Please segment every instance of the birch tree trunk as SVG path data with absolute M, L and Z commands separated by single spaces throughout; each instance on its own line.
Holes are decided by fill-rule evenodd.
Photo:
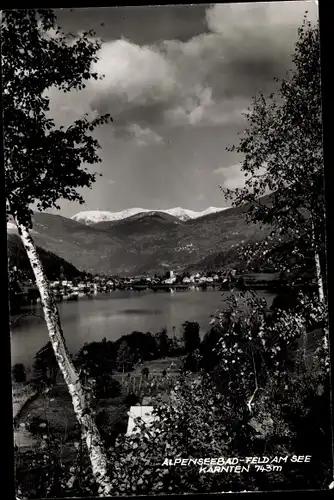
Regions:
M 102 440 L 89 404 L 86 391 L 82 386 L 77 372 L 73 364 L 65 343 L 57 307 L 33 240 L 27 227 L 21 223 L 15 218 L 16 224 L 36 279 L 36 283 L 40 293 L 41 301 L 42 306 L 50 340 L 60 369 L 62 373 L 72 399 L 73 406 L 76 417 L 81 427 L 82 435 L 86 443 L 90 459 L 93 474 L 98 485 L 100 496 L 108 496 L 111 492 L 111 481 L 108 473 L 107 458 Z
M 314 257 L 315 261 L 316 273 L 317 285 L 319 302 L 324 305 L 325 299 L 323 279 L 322 274 L 321 267 L 320 256 L 319 252 L 315 248 Z M 325 351 L 326 355 L 329 354 L 329 347 L 328 343 L 329 335 L 329 331 L 327 327 L 324 327 L 324 333 L 323 344 Z M 315 244 L 315 230 L 313 220 L 312 221 L 312 238 Z
M 321 271 L 320 256 L 318 252 L 315 252 L 315 259 L 316 271 L 317 279 L 318 295 L 320 303 L 325 303 L 325 298 L 323 280 Z M 327 327 L 325 327 L 324 330 L 324 336 L 323 343 L 325 351 L 327 352 L 329 348 L 328 341 L 329 335 L 329 331 Z
M 322 304 L 325 300 L 324 291 L 323 281 L 322 277 L 320 260 L 320 256 L 318 252 L 315 252 L 315 256 L 316 276 L 317 280 L 318 294 L 319 300 Z

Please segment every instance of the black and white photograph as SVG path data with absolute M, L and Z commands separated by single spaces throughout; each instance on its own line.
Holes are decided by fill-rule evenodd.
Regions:
M 11 377 L 16 500 L 213 493 L 327 490 L 334 489 L 330 345 L 328 309 L 321 52 L 318 1 L 296 1 L 39 9 L 6 9 L 1 12 L 1 59 Z

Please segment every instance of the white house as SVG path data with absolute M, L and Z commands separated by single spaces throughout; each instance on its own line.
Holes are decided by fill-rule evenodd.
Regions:
M 72 286 L 72 281 L 64 280 L 61 282 L 62 286 Z
M 191 275 L 190 280 L 191 278 L 192 282 L 194 282 L 198 281 L 198 280 L 200 277 L 201 276 L 200 273 L 196 273 L 198 274 Z
M 130 435 L 140 431 L 135 429 L 136 425 L 135 419 L 140 418 L 148 427 L 157 419 L 153 414 L 152 416 L 153 410 L 153 406 L 131 406 L 128 413 L 129 417 L 126 435 Z
M 164 281 L 165 284 L 171 284 L 175 283 L 176 279 L 176 277 L 171 277 L 169 278 L 168 278 L 165 280 Z

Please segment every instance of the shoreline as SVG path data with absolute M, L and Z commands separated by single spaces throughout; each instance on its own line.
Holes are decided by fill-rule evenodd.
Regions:
M 137 292 L 150 291 L 156 293 L 160 292 L 171 293 L 179 291 L 194 291 L 198 292 L 217 291 L 226 292 L 231 291 L 232 287 L 236 291 L 266 291 L 270 293 L 288 292 L 294 289 L 297 289 L 303 286 L 298 286 L 290 287 L 284 283 L 277 280 L 268 281 L 258 280 L 260 281 L 248 282 L 242 285 L 236 284 L 231 287 L 228 285 L 224 286 L 220 283 L 200 284 L 189 285 L 187 284 L 172 284 L 150 285 L 135 285 L 127 287 L 117 287 L 106 290 L 99 290 L 92 292 L 84 293 L 78 292 L 63 294 L 55 294 L 55 300 L 57 303 L 66 302 L 75 302 L 79 300 L 91 300 L 110 297 L 111 294 L 121 292 Z M 26 313 L 33 307 L 40 304 L 40 298 L 36 298 L 31 300 L 27 300 L 25 304 L 21 306 L 20 312 L 15 311 L 11 315 L 12 319 Z

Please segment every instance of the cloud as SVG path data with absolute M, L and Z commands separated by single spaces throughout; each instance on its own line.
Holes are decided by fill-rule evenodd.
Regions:
M 49 88 L 45 95 L 50 98 L 50 114 L 55 121 L 56 126 L 65 125 L 63 126 L 68 126 L 76 120 L 82 118 L 86 113 L 89 119 L 91 120 L 97 117 L 99 113 L 92 105 L 91 98 L 91 93 L 88 86 L 87 88 L 81 91 L 73 91 L 65 93 L 62 91 L 54 87 Z
M 214 170 L 213 169 L 213 174 L 223 175 L 226 170 L 227 167 L 220 167 L 218 168 Z
M 105 43 L 100 52 L 100 59 L 93 69 L 106 75 L 102 81 L 92 82 L 92 107 L 102 113 L 107 111 L 112 113 L 116 127 L 120 129 L 131 122 L 150 127 L 165 123 L 170 126 L 185 125 L 195 126 L 212 124 L 217 125 L 228 123 L 235 120 L 239 121 L 241 112 L 245 107 L 245 102 L 234 102 L 230 96 L 222 98 L 210 82 L 209 76 L 213 74 L 218 61 L 222 60 L 222 48 L 219 44 L 219 36 L 207 34 L 196 37 L 187 42 L 173 41 L 166 41 L 153 46 L 140 47 L 125 40 Z M 215 84 L 218 82 L 218 78 L 211 81 Z M 224 80 L 218 85 L 224 85 Z M 231 110 L 231 101 L 234 106 Z
M 297 35 L 297 28 L 301 24 L 305 10 L 309 10 L 311 20 L 317 19 L 317 8 L 313 2 L 283 2 L 213 5 L 206 9 L 206 31 L 187 40 L 158 40 L 154 43 L 140 45 L 124 38 L 104 42 L 98 55 L 99 59 L 91 68 L 104 76 L 103 80 L 89 82 L 86 89 L 78 96 L 72 92 L 61 96 L 52 90 L 53 106 L 52 111 L 61 119 L 69 121 L 73 117 L 88 111 L 96 115 L 110 112 L 114 120 L 115 135 L 127 137 L 131 133 L 140 145 L 162 143 L 161 137 L 156 131 L 158 126 L 172 127 L 186 125 L 194 127 L 209 125 L 219 125 L 242 122 L 242 112 L 250 105 L 252 96 L 260 90 L 273 90 L 273 77 L 282 76 L 291 64 L 290 58 Z
M 203 21 L 205 14 L 206 5 L 196 5 L 157 5 L 146 8 L 142 6 L 134 7 L 127 6 L 114 8 L 102 7 L 86 9 L 74 9 L 72 13 L 70 9 L 55 9 L 60 26 L 66 31 L 77 32 L 79 28 L 87 30 L 94 29 L 98 35 L 106 41 L 120 39 L 124 33 L 134 42 L 140 45 L 153 43 L 157 40 L 180 38 L 186 40 L 203 31 Z
M 206 22 L 211 32 L 224 35 L 231 34 L 237 26 L 237 30 L 254 31 L 254 26 L 258 27 L 262 30 L 270 30 L 273 26 L 282 27 L 289 25 L 297 26 L 307 9 L 313 15 L 317 12 L 314 8 L 314 2 L 305 2 L 295 1 L 283 2 L 277 1 L 275 2 L 241 3 L 235 4 L 216 4 L 209 7 L 206 12 Z
M 223 166 L 213 170 L 212 174 L 220 176 L 220 183 L 224 188 L 231 189 L 241 188 L 245 186 L 245 182 L 246 178 L 245 174 L 242 172 L 242 164 L 240 163 L 231 165 L 227 166 L 228 167 Z M 266 167 L 261 167 L 256 171 L 256 175 L 263 175 L 266 171 Z
M 213 174 L 220 176 L 220 184 L 224 188 L 230 189 L 234 189 L 239 188 L 244 186 L 245 178 L 244 174 L 241 170 L 241 163 L 237 164 L 234 164 L 227 167 L 220 167 L 214 170 Z
M 124 39 L 104 43 L 99 54 L 99 61 L 93 65 L 93 70 L 105 75 L 102 81 L 94 81 L 92 84 L 93 89 L 102 94 L 105 92 L 111 96 L 116 96 L 126 103 L 144 104 L 148 101 L 153 100 L 165 100 L 170 93 L 175 91 L 177 83 L 174 69 L 170 62 L 164 58 L 162 54 L 153 47 L 145 46 L 139 46 Z
M 219 101 L 215 101 L 212 97 L 212 88 L 208 87 L 201 89 L 196 96 L 189 98 L 184 103 L 165 111 L 164 115 L 166 122 L 172 125 L 190 125 L 194 126 L 217 125 L 225 125 L 235 123 L 240 123 L 245 119 L 243 115 L 246 111 L 247 101 L 243 102 L 241 100 Z
M 128 132 L 132 135 L 136 142 L 139 146 L 143 146 L 163 144 L 163 138 L 158 134 L 152 130 L 148 128 L 143 128 L 137 124 L 131 124 L 128 128 Z
M 108 183 L 106 184 L 113 185 L 117 182 L 111 179 L 109 179 L 106 181 Z

